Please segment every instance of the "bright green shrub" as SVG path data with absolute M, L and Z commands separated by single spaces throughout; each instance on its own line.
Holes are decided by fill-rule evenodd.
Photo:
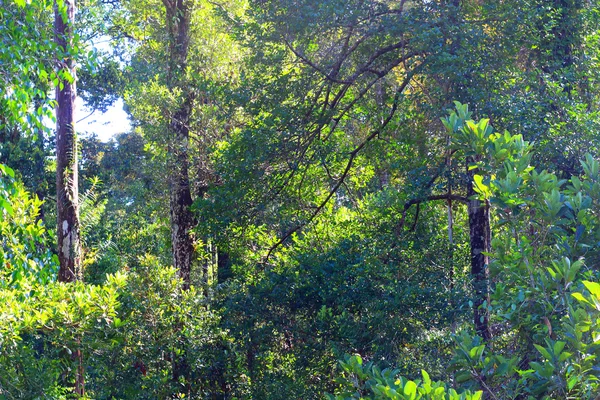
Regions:
M 371 362 L 365 364 L 359 355 L 346 356 L 344 361 L 340 361 L 343 372 L 338 381 L 339 387 L 334 395 L 326 395 L 329 400 L 350 400 L 355 399 L 390 400 L 478 400 L 482 398 L 482 391 L 473 392 L 467 391 L 459 393 L 442 382 L 433 382 L 426 371 L 422 370 L 422 379 L 410 380 L 400 376 L 398 370 L 385 369 L 381 370 Z
M 0 288 L 15 287 L 34 283 L 43 284 L 55 279 L 58 268 L 57 264 L 58 260 L 52 253 L 48 245 L 46 229 L 42 221 L 37 219 L 41 205 L 41 201 L 27 192 L 22 184 L 14 179 L 14 171 L 0 163 Z
M 62 398 L 72 391 L 73 372 L 81 361 L 73 356 L 77 351 L 82 351 L 84 363 L 89 354 L 102 345 L 103 331 L 115 323 L 118 305 L 118 292 L 126 283 L 125 275 L 119 274 L 107 277 L 106 284 L 97 286 L 81 283 L 60 283 L 55 281 L 57 265 L 48 245 L 45 228 L 42 222 L 36 219 L 41 202 L 28 194 L 20 183 L 13 180 L 14 172 L 7 167 L 0 165 L 0 266 L 0 394 L 0 398 L 12 399 L 35 398 Z

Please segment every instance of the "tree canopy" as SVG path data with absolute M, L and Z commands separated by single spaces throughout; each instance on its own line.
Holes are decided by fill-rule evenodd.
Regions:
M 596 1 L 388 0 L 106 0 L 75 3 L 71 0 L 8 0 L 0 11 L 0 399 L 176 399 L 595 399 L 600 391 L 600 138 L 599 55 L 600 9 Z M 122 98 L 132 125 L 105 141 L 97 139 L 103 128 L 78 134 L 75 97 L 102 113 Z

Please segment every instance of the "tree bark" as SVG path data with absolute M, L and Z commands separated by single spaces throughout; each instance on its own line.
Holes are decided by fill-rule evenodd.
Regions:
M 57 197 L 57 221 L 58 253 L 60 265 L 58 279 L 63 282 L 71 282 L 82 278 L 81 264 L 81 249 L 78 196 L 78 167 L 74 112 L 76 93 L 74 60 L 68 56 L 73 39 L 73 29 L 75 10 L 74 0 L 65 0 L 64 6 L 67 8 L 63 14 L 55 3 L 55 39 L 62 55 L 57 61 L 59 71 L 64 70 L 69 72 L 74 80 L 61 79 L 60 84 L 56 89 L 56 156 L 57 168 L 56 173 Z
M 55 3 L 55 17 L 54 26 L 55 40 L 58 48 L 57 67 L 58 71 L 68 72 L 72 78 L 61 77 L 56 92 L 56 159 L 57 167 L 56 171 L 57 229 L 59 266 L 58 280 L 62 282 L 71 282 L 82 279 L 82 256 L 80 232 L 78 192 L 78 159 L 74 117 L 76 93 L 76 74 L 74 61 L 70 55 L 73 45 L 74 34 L 73 29 L 75 17 L 75 0 L 64 0 L 64 10 L 59 9 L 59 5 Z M 77 364 L 75 382 L 75 394 L 80 397 L 85 395 L 85 375 L 82 350 L 78 348 L 75 352 L 75 359 Z
M 191 210 L 192 200 L 190 187 L 188 151 L 189 137 L 188 120 L 191 113 L 191 105 L 188 101 L 172 118 L 170 125 L 169 151 L 171 160 L 170 165 L 170 207 L 172 247 L 174 265 L 183 281 L 184 289 L 189 289 L 191 268 L 194 255 L 194 247 L 192 231 L 195 225 L 195 219 Z
M 489 256 L 487 255 L 491 250 L 491 237 L 489 204 L 485 201 L 474 198 L 477 194 L 473 187 L 473 177 L 477 172 L 477 168 L 468 172 L 468 165 L 474 161 L 472 157 L 467 158 L 467 174 L 468 178 L 467 189 L 467 196 L 469 200 L 467 204 L 470 234 L 471 275 L 473 282 L 473 292 L 474 324 L 477 334 L 487 342 L 491 340 L 492 336 L 489 324 L 489 312 L 487 308 L 490 303 L 489 270 Z
M 184 289 L 188 289 L 190 285 L 190 276 L 194 255 L 194 247 L 192 231 L 195 225 L 195 219 L 190 209 L 192 200 L 189 177 L 189 158 L 188 154 L 189 138 L 189 122 L 193 106 L 194 96 L 188 92 L 178 110 L 171 114 L 168 131 L 168 143 L 170 179 L 170 210 L 173 260 L 174 265 L 183 281 Z M 190 11 L 188 2 L 184 0 L 163 0 L 166 10 L 166 20 L 169 37 L 169 55 L 167 77 L 167 84 L 171 89 L 180 88 L 186 93 L 185 77 L 184 77 L 188 54 L 189 42 Z

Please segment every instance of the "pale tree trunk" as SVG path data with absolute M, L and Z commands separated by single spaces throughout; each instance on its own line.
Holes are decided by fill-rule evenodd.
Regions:
M 473 178 L 477 170 L 466 171 L 468 176 L 467 191 L 467 195 L 469 199 L 467 203 L 470 232 L 471 275 L 473 282 L 473 292 L 474 324 L 477 334 L 487 342 L 491 340 L 492 336 L 489 324 L 489 314 L 488 307 L 490 303 L 489 258 L 488 254 L 491 250 L 491 237 L 489 204 L 485 201 L 471 198 L 477 195 L 473 187 Z M 473 159 L 469 158 L 467 164 L 471 163 Z
M 73 80 L 60 79 L 60 83 L 56 90 L 56 142 L 57 229 L 59 268 L 58 280 L 62 282 L 71 282 L 82 279 L 82 255 L 80 233 L 78 194 L 78 163 L 74 113 L 76 94 L 75 72 L 74 60 L 68 55 L 72 50 L 74 34 L 73 30 L 75 14 L 75 0 L 64 0 L 65 9 L 63 13 L 55 2 L 55 19 L 54 26 L 56 43 L 59 49 L 59 56 L 57 60 L 57 71 L 68 71 Z M 84 375 L 83 356 L 79 347 L 74 353 L 78 365 L 76 369 L 76 382 L 75 393 L 79 396 L 84 396 Z
M 449 260 L 449 266 L 450 288 L 453 292 L 454 286 L 455 271 L 454 262 L 454 245 L 453 241 L 454 223 L 451 195 L 452 197 L 452 187 L 451 172 L 452 160 L 451 141 L 452 137 L 449 133 L 446 138 L 446 169 L 448 176 L 448 198 L 446 204 L 448 225 L 447 230 L 448 238 Z

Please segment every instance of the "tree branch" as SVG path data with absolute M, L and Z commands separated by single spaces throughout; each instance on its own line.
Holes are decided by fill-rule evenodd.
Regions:
M 402 216 L 398 224 L 397 231 L 398 233 L 403 227 L 405 222 L 406 216 L 407 211 L 414 205 L 419 205 L 422 203 L 431 201 L 446 200 L 446 201 L 450 200 L 462 202 L 466 204 L 469 200 L 467 198 L 462 196 L 451 194 L 443 194 L 441 195 L 433 195 L 421 198 L 412 199 L 405 203 L 403 209 Z
M 312 221 L 317 216 L 343 184 L 351 169 L 358 154 L 367 144 L 381 133 L 387 126 L 395 114 L 398 106 L 400 95 L 404 88 L 408 83 L 407 81 L 406 84 L 401 86 L 396 93 L 392 107 L 388 116 L 378 128 L 374 130 L 350 153 L 348 161 L 342 174 L 335 185 L 329 192 L 326 198 L 320 203 L 307 220 L 297 225 L 285 233 L 268 251 L 264 259 L 263 263 L 266 263 L 273 252 L 277 248 L 285 242 L 290 237 Z

